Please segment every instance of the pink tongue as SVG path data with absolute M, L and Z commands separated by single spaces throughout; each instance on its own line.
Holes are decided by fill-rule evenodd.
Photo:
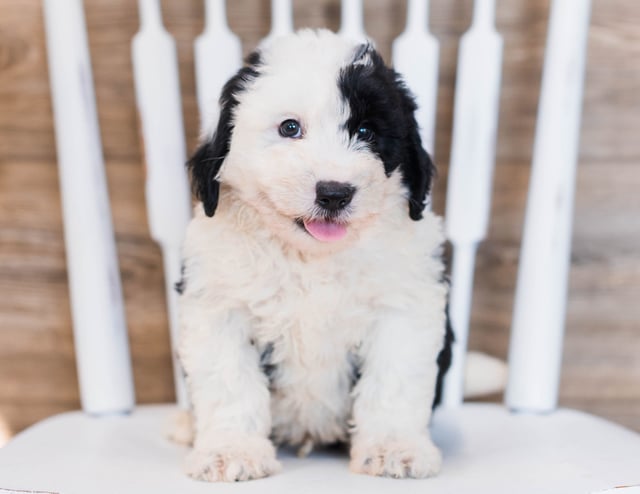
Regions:
M 347 229 L 345 225 L 328 221 L 316 220 L 310 220 L 308 221 L 304 221 L 304 225 L 307 231 L 316 239 L 323 242 L 333 242 L 342 239 L 347 233 Z

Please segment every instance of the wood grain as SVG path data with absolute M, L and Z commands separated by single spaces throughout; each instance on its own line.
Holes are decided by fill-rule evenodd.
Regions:
M 634 0 L 594 0 L 589 52 L 575 214 L 574 238 L 561 397 L 561 404 L 595 413 L 640 430 L 640 260 L 640 140 L 636 139 L 640 121 L 640 3 Z M 79 407 L 70 314 L 52 120 L 40 0 L 1 0 L 0 5 L 0 416 L 15 433 L 45 416 Z M 128 0 L 85 0 L 97 100 L 133 359 L 137 399 L 141 403 L 170 401 L 173 395 L 160 251 L 149 238 L 143 192 L 143 179 L 131 72 L 130 41 L 137 28 L 137 4 Z M 501 356 L 506 356 L 543 58 L 549 0 L 499 0 L 497 25 L 505 41 L 503 84 L 490 234 L 478 253 L 470 346 Z M 442 214 L 444 208 L 458 39 L 470 22 L 472 0 L 432 0 L 431 29 L 442 45 L 436 145 L 439 176 L 434 193 L 434 209 Z M 199 132 L 193 72 L 193 40 L 202 30 L 203 3 L 199 0 L 162 1 L 166 27 L 177 39 L 187 143 L 192 150 Z M 402 0 L 368 0 L 365 4 L 365 27 L 388 62 L 391 40 L 403 30 L 407 4 Z M 227 1 L 230 26 L 242 37 L 244 54 L 248 53 L 269 30 L 269 2 L 262 0 Z M 339 0 L 294 1 L 295 26 L 339 28 Z

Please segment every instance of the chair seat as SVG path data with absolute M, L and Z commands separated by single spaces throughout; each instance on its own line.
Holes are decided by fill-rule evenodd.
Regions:
M 47 419 L 20 434 L 0 451 L 0 490 L 36 490 L 63 494 L 196 493 L 279 493 L 343 492 L 444 493 L 533 493 L 596 492 L 620 486 L 640 483 L 640 435 L 598 418 L 570 410 L 561 410 L 546 416 L 514 415 L 498 405 L 467 404 L 458 410 L 440 410 L 436 412 L 432 428 L 434 440 L 442 448 L 444 455 L 443 472 L 436 478 L 424 480 L 401 480 L 374 478 L 349 473 L 346 454 L 339 452 L 315 452 L 302 460 L 287 452 L 278 453 L 284 467 L 282 473 L 270 478 L 238 484 L 210 484 L 191 480 L 182 473 L 181 464 L 187 449 L 172 444 L 163 437 L 162 430 L 174 407 L 166 405 L 140 407 L 130 416 L 92 418 L 80 412 L 71 412 Z M 621 491 L 626 494 L 637 489 Z

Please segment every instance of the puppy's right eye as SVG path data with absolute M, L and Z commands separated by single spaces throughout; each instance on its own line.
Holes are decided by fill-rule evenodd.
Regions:
M 280 124 L 279 129 L 279 133 L 282 137 L 291 138 L 302 138 L 302 130 L 301 126 L 299 122 L 293 119 L 287 119 Z

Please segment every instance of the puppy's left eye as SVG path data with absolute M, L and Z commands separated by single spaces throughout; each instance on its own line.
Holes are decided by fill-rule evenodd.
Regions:
M 371 142 L 374 140 L 375 136 L 374 132 L 369 127 L 365 125 L 360 125 L 357 131 L 357 135 L 358 139 L 359 139 L 366 142 Z
M 291 138 L 302 138 L 302 130 L 301 126 L 299 122 L 293 119 L 287 119 L 280 124 L 279 129 L 279 133 L 282 137 Z

